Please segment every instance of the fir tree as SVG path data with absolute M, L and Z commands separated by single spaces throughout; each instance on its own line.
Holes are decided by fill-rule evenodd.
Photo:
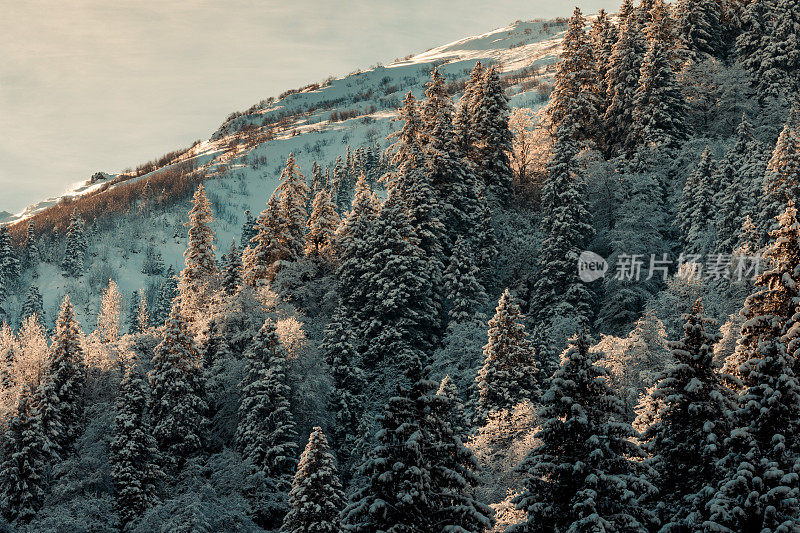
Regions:
M 20 351 L 19 344 L 14 332 L 8 324 L 3 322 L 0 326 L 0 393 L 11 390 L 16 384 L 14 367 Z
M 241 385 L 243 395 L 239 408 L 239 421 L 236 432 L 236 444 L 243 457 L 249 462 L 255 474 L 263 477 L 255 505 L 258 519 L 269 529 L 278 526 L 287 510 L 286 496 L 290 488 L 291 478 L 295 463 L 297 434 L 289 403 L 291 391 L 285 376 L 286 353 L 277 336 L 274 323 L 268 319 L 261 328 L 246 353 L 247 360 L 246 375 Z
M 470 161 L 475 161 L 475 116 L 473 112 L 476 96 L 480 89 L 481 80 L 483 79 L 485 69 L 479 60 L 477 61 L 471 72 L 463 94 L 458 103 L 453 119 L 454 133 L 457 147 L 462 155 Z
M 585 23 L 580 9 L 576 7 L 569 22 L 568 29 L 563 42 L 563 49 L 557 65 L 553 92 L 551 96 L 548 111 L 554 130 L 559 130 L 568 115 L 573 127 L 572 132 L 575 141 L 594 143 L 598 134 L 598 111 L 600 104 L 598 96 L 598 77 L 592 44 L 584 29 Z
M 256 223 L 256 219 L 252 216 L 251 212 L 248 208 L 244 213 L 244 220 L 241 231 L 241 237 L 240 241 L 246 247 L 257 234 Z
M 611 21 L 606 11 L 602 8 L 593 22 L 589 36 L 593 47 L 593 54 L 595 61 L 595 68 L 597 75 L 597 102 L 598 120 L 603 117 L 610 103 L 608 96 L 608 73 L 610 69 L 613 48 L 618 38 L 618 29 Z
M 350 328 L 343 316 L 343 310 L 339 307 L 326 328 L 324 340 L 319 347 L 330 369 L 332 381 L 332 388 L 328 406 L 335 416 L 335 423 L 333 427 L 333 434 L 335 448 L 340 451 L 339 456 L 343 465 L 349 459 L 363 414 L 366 380 L 362 370 L 358 367 L 358 355 Z
M 800 6 L 795 0 L 775 0 L 769 3 L 770 16 L 772 21 L 765 45 L 761 52 L 761 59 L 757 75 L 759 92 L 778 98 L 784 98 L 790 101 L 795 98 L 800 87 L 800 40 L 797 36 L 800 32 Z
M 81 431 L 84 402 L 85 380 L 86 373 L 83 350 L 81 346 L 82 333 L 75 317 L 70 298 L 66 296 L 61 306 L 43 380 L 39 390 L 38 406 L 39 416 L 39 429 L 42 449 L 52 459 L 65 459 L 73 450 L 75 442 Z
M 334 458 L 328 447 L 326 436 L 319 427 L 315 427 L 301 456 L 288 498 L 289 510 L 283 521 L 280 533 L 339 533 L 341 529 L 340 514 L 346 503 L 339 479 Z
M 661 0 L 655 2 L 650 12 L 651 21 L 646 30 L 646 35 L 649 45 L 643 59 L 638 86 L 634 94 L 634 99 L 632 143 L 667 148 L 675 148 L 687 136 L 686 117 L 684 98 L 673 69 L 674 57 L 672 27 L 668 6 Z
M 796 108 L 793 112 L 789 120 L 783 129 L 770 159 L 764 179 L 764 189 L 761 195 L 763 208 L 759 218 L 761 232 L 765 234 L 774 228 L 774 220 L 783 210 L 789 201 L 798 201 L 800 197 L 800 108 Z
M 186 267 L 180 272 L 179 288 L 181 299 L 181 307 L 189 318 L 200 314 L 210 301 L 212 291 L 216 288 L 218 281 L 218 271 L 215 258 L 214 233 L 210 226 L 213 221 L 213 215 L 211 205 L 206 194 L 204 186 L 200 184 L 195 192 L 192 202 L 192 208 L 189 213 L 189 219 L 187 223 L 189 239 L 187 249 L 184 254 Z
M 34 275 L 36 270 L 35 267 L 41 262 L 41 255 L 37 243 L 38 241 L 35 229 L 35 223 L 33 219 L 31 219 L 28 226 L 26 236 L 24 258 L 26 266 L 34 269 Z
M 479 86 L 473 97 L 472 106 L 474 134 L 474 160 L 477 166 L 477 173 L 482 182 L 488 197 L 503 204 L 507 204 L 510 200 L 513 192 L 513 179 L 509 156 L 512 147 L 513 137 L 508 124 L 510 112 L 508 100 L 501 84 L 497 68 L 493 65 L 484 72 Z
M 672 355 L 676 364 L 658 375 L 655 386 L 649 391 L 649 401 L 644 403 L 657 409 L 640 412 L 637 422 L 642 429 L 643 448 L 649 453 L 648 463 L 655 475 L 652 480 L 660 496 L 657 510 L 665 530 L 695 530 L 701 527 L 704 505 L 714 490 L 722 474 L 716 463 L 724 454 L 723 442 L 729 432 L 735 403 L 734 396 L 714 369 L 713 358 L 713 346 L 717 339 L 705 329 L 714 322 L 704 317 L 701 303 L 698 299 L 690 313 L 682 316 L 685 322 L 683 339 L 670 343 Z
M 156 347 L 153 359 L 153 368 L 148 375 L 151 392 L 149 405 L 153 427 L 153 433 L 166 466 L 170 468 L 176 467 L 180 468 L 189 457 L 201 450 L 204 437 L 204 430 L 207 424 L 206 415 L 207 408 L 204 398 L 202 375 L 199 355 L 195 348 L 186 320 L 182 317 L 180 304 L 176 302 L 164 327 L 164 335 L 160 344 Z
M 635 145 L 635 139 L 632 134 L 634 102 L 636 91 L 639 85 L 639 79 L 645 46 L 640 24 L 636 16 L 624 14 L 633 12 L 631 0 L 625 0 L 620 10 L 619 38 L 614 46 L 611 57 L 611 65 L 607 75 L 607 97 L 609 105 L 603 120 L 605 135 L 604 145 L 608 153 L 631 153 Z
M 483 349 L 485 361 L 477 376 L 478 390 L 478 408 L 483 417 L 494 411 L 513 408 L 518 403 L 525 400 L 535 401 L 538 397 L 537 368 L 534 358 L 534 351 L 528 339 L 523 323 L 524 317 L 507 288 L 499 300 L 494 317 L 489 321 L 488 342 Z
M 13 247 L 11 236 L 9 230 L 8 225 L 0 226 L 0 282 L 5 283 L 7 286 L 16 281 L 20 273 L 20 267 L 19 260 Z
M 221 275 L 221 286 L 225 293 L 230 296 L 236 294 L 242 284 L 242 263 L 241 254 L 234 239 L 232 241 L 228 251 L 224 259 L 223 267 Z
M 725 443 L 727 454 L 721 462 L 726 472 L 716 494 L 707 507 L 710 511 L 709 529 L 740 531 L 800 531 L 800 513 L 798 471 L 800 452 L 797 445 L 800 433 L 800 381 L 794 371 L 797 366 L 796 354 L 787 353 L 787 344 L 797 347 L 794 341 L 797 331 L 793 321 L 785 319 L 787 309 L 797 302 L 798 248 L 797 240 L 799 227 L 794 209 L 791 205 L 780 219 L 780 229 L 773 232 L 774 243 L 769 254 L 776 266 L 756 281 L 761 288 L 747 299 L 743 313 L 745 320 L 737 356 L 744 361 L 736 369 L 745 388 L 739 397 L 738 408 L 735 414 L 736 428 Z M 782 338 L 781 332 L 792 332 Z
M 723 58 L 725 54 L 723 31 L 723 15 L 721 11 L 722 3 L 711 0 L 680 0 L 676 7 L 677 29 L 680 43 L 693 60 L 700 61 L 708 57 Z
M 475 174 L 475 170 L 459 149 L 454 133 L 453 120 L 453 106 L 445 87 L 444 78 L 435 67 L 425 93 L 427 97 L 422 110 L 421 134 L 427 178 L 438 200 L 440 212 L 439 216 L 444 226 L 442 230 L 447 232 L 448 240 L 442 243 L 445 253 L 457 235 L 469 236 L 472 232 L 475 222 L 474 217 L 478 210 L 480 187 Z
M 531 311 L 543 328 L 556 317 L 580 323 L 588 322 L 591 312 L 591 295 L 588 288 L 578 277 L 575 266 L 581 252 L 585 250 L 593 234 L 593 228 L 585 194 L 585 189 L 578 165 L 574 158 L 579 148 L 574 139 L 574 126 L 568 118 L 559 128 L 542 195 L 542 229 L 545 237 L 537 260 L 538 278 L 534 285 L 530 305 Z M 565 339 L 541 339 L 546 336 L 535 331 L 542 369 L 548 371 L 552 360 L 558 352 L 558 346 L 553 346 L 552 341 L 560 345 Z
M 283 219 L 280 235 L 284 243 L 285 254 L 279 258 L 288 261 L 295 261 L 303 256 L 305 245 L 305 231 L 308 214 L 306 208 L 309 194 L 309 190 L 304 177 L 299 171 L 293 154 L 290 154 L 280 178 L 281 182 L 276 191 L 279 196 L 279 206 Z
M 128 326 L 128 332 L 131 334 L 137 334 L 142 332 L 141 325 L 139 321 L 141 298 L 138 290 L 132 293 L 130 299 L 127 316 Z
M 134 367 L 128 367 L 121 382 L 111 445 L 111 476 L 114 484 L 115 506 L 119 519 L 120 526 L 124 527 L 138 519 L 152 505 L 157 501 L 159 483 L 163 475 L 158 465 L 158 450 L 145 410 L 148 396 L 147 385 L 139 371 Z
M 638 472 L 633 459 L 641 457 L 641 452 L 632 439 L 634 432 L 630 425 L 623 422 L 624 408 L 621 400 L 615 396 L 606 381 L 606 371 L 595 364 L 596 355 L 589 352 L 590 340 L 584 330 L 570 341 L 570 346 L 562 355 L 560 367 L 551 379 L 549 388 L 542 397 L 542 407 L 539 413 L 541 425 L 537 433 L 540 444 L 532 450 L 523 464 L 528 476 L 523 493 L 514 500 L 518 508 L 527 512 L 527 521 L 507 529 L 514 533 L 566 531 L 646 531 L 648 518 L 638 501 L 652 489 Z
M 466 413 L 465 407 L 459 397 L 458 390 L 450 375 L 446 375 L 441 381 L 436 395 L 445 397 L 449 403 L 449 413 L 447 417 L 451 424 L 454 433 L 462 442 L 466 442 L 469 434 L 471 425 Z
M 85 233 L 84 221 L 78 216 L 77 211 L 74 211 L 67 229 L 65 251 L 62 265 L 65 275 L 72 277 L 80 277 L 83 273 L 85 257 L 87 249 L 87 243 Z
M 313 257 L 332 259 L 334 255 L 335 233 L 340 223 L 340 219 L 333 204 L 330 194 L 327 190 L 321 189 L 315 196 L 307 225 L 308 232 L 306 238 L 306 254 Z
M 740 313 L 744 319 L 739 340 L 734 353 L 726 359 L 723 371 L 739 379 L 746 388 L 755 384 L 747 380 L 754 370 L 748 368 L 752 361 L 758 361 L 759 345 L 767 340 L 781 337 L 788 321 L 793 316 L 798 295 L 798 282 L 800 278 L 800 226 L 797 220 L 797 212 L 792 202 L 778 219 L 779 225 L 777 229 L 771 232 L 771 244 L 764 253 L 764 258 L 770 262 L 771 268 L 762 273 L 755 282 L 756 289 L 745 301 L 744 306 Z
M 742 30 L 736 39 L 737 62 L 750 73 L 750 84 L 756 89 L 756 93 L 766 96 L 759 85 L 762 80 L 760 74 L 764 58 L 762 53 L 767 49 L 773 23 L 771 16 L 774 11 L 774 0 L 756 0 L 749 3 L 744 9 L 742 17 Z
M 365 370 L 376 371 L 389 356 L 390 361 L 401 368 L 410 361 L 411 353 L 415 350 L 428 350 L 440 329 L 440 319 L 434 284 L 437 279 L 410 223 L 405 204 L 394 194 L 382 207 L 380 214 L 367 238 L 367 245 L 372 255 L 366 267 L 367 277 L 356 286 L 347 288 L 351 291 L 350 297 L 366 303 L 352 319 L 361 329 L 360 339 L 366 343 L 364 354 Z
M 285 220 L 282 212 L 279 207 L 279 199 L 274 193 L 268 201 L 266 207 L 259 215 L 256 222 L 256 235 L 251 239 L 250 244 L 243 253 L 244 278 L 250 286 L 257 287 L 268 283 L 273 277 L 275 272 L 273 266 L 279 259 L 287 257 L 288 251 L 285 247 L 285 242 L 282 236 L 282 229 L 285 225 Z
M 440 531 L 482 532 L 491 529 L 494 522 L 491 509 L 475 499 L 469 487 L 476 483 L 477 460 L 455 434 L 448 418 L 451 412 L 450 400 L 445 396 L 436 394 L 437 384 L 427 378 L 418 360 L 405 377 L 412 385 L 408 388 L 401 387 L 395 396 L 389 400 L 383 413 L 379 418 L 380 429 L 376 435 L 377 444 L 370 457 L 366 459 L 360 470 L 367 480 L 344 512 L 345 531 L 353 533 L 384 531 L 404 531 L 418 533 Z
M 456 240 L 449 262 L 442 279 L 448 307 L 448 318 L 451 323 L 462 323 L 473 319 L 486 302 L 487 296 L 480 280 L 480 273 L 474 259 L 474 253 L 468 240 L 460 236 Z
M 716 223 L 716 233 L 717 251 L 721 253 L 729 253 L 737 248 L 740 231 L 748 217 L 755 217 L 759 199 L 762 195 L 764 175 L 767 163 L 763 145 L 755 139 L 752 126 L 744 115 L 738 127 L 735 141 L 717 167 L 713 182 L 719 186 L 715 201 L 718 211 Z
M 681 230 L 683 241 L 689 253 L 701 253 L 709 248 L 712 242 L 713 225 L 711 225 L 714 196 L 713 178 L 715 171 L 716 163 L 709 148 L 707 146 L 696 169 L 687 178 L 684 188 L 678 214 L 678 224 Z
M 9 520 L 21 524 L 25 524 L 35 517 L 42 505 L 44 499 L 43 458 L 37 433 L 38 429 L 38 416 L 32 392 L 28 385 L 23 385 L 18 397 L 16 408 L 7 425 L 1 447 L 2 451 L 0 466 L 0 512 Z
M 151 325 L 156 326 L 163 325 L 169 317 L 174 298 L 178 296 L 178 283 L 174 267 L 171 264 L 167 269 L 163 280 L 159 288 L 155 303 L 151 317 Z
M 35 315 L 42 325 L 45 321 L 43 306 L 43 299 L 39 291 L 37 286 L 32 284 L 29 288 L 28 292 L 24 301 L 20 318 L 20 322 L 29 317 Z

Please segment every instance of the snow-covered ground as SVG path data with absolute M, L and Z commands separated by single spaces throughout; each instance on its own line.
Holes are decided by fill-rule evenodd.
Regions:
M 387 146 L 386 138 L 396 127 L 396 111 L 407 91 L 422 99 L 432 68 L 437 65 L 448 81 L 457 82 L 466 78 L 477 60 L 498 64 L 504 76 L 517 75 L 522 80 L 540 80 L 532 83 L 510 85 L 507 90 L 513 106 L 536 108 L 542 104 L 548 94 L 539 87 L 549 83 L 566 26 L 564 22 L 546 21 L 518 21 L 506 27 L 456 41 L 384 66 L 378 66 L 317 84 L 279 98 L 266 100 L 243 113 L 235 113 L 207 140 L 198 144 L 180 157 L 180 161 L 193 160 L 197 167 L 205 169 L 210 177 L 206 186 L 215 208 L 218 253 L 224 253 L 234 236 L 238 239 L 245 209 L 257 216 L 278 184 L 280 173 L 289 154 L 294 153 L 302 172 L 308 176 L 313 160 L 324 168 L 345 154 L 348 145 L 353 150 L 377 142 L 383 147 Z M 56 264 L 42 265 L 36 281 L 43 295 L 48 323 L 55 316 L 57 304 L 68 291 L 78 305 L 79 313 L 85 324 L 92 323 L 99 299 L 99 285 L 113 277 L 126 297 L 157 281 L 141 273 L 145 247 L 150 244 L 162 253 L 166 265 L 182 268 L 186 237 L 184 227 L 187 205 L 181 204 L 168 211 L 143 217 L 140 212 L 122 216 L 116 225 L 93 237 L 91 270 L 81 280 L 66 279 Z M 120 176 L 106 174 L 99 182 L 78 184 L 63 197 L 75 197 L 94 192 Z M 61 201 L 59 197 L 44 200 L 10 217 L 11 222 L 19 222 Z M 24 299 L 24 290 L 6 303 L 7 310 L 14 316 Z M 331 121 L 331 114 L 351 111 L 355 118 Z M 246 138 L 249 133 L 252 142 L 235 145 L 232 141 Z M 145 180 L 151 174 L 145 174 L 134 179 Z M 264 136 L 272 127 L 270 139 Z

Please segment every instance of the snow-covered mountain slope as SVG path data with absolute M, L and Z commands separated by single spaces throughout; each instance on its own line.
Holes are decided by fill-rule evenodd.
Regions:
M 410 91 L 418 98 L 422 97 L 432 68 L 437 65 L 450 84 L 454 100 L 458 98 L 471 69 L 478 60 L 500 65 L 512 106 L 537 108 L 547 100 L 554 65 L 566 26 L 566 20 L 520 22 L 476 36 L 465 38 L 383 66 L 378 66 L 285 93 L 279 98 L 269 98 L 245 111 L 231 114 L 210 138 L 188 149 L 157 170 L 142 174 L 96 175 L 92 180 L 77 185 L 62 197 L 46 199 L 9 218 L 11 223 L 20 222 L 59 203 L 91 194 L 97 194 L 149 178 L 179 164 L 189 164 L 207 173 L 206 185 L 215 210 L 218 253 L 222 254 L 234 237 L 238 239 L 244 211 L 260 212 L 276 186 L 288 155 L 294 153 L 302 172 L 309 176 L 313 160 L 326 168 L 350 146 L 353 150 L 377 142 L 385 148 L 387 136 L 397 127 L 393 119 L 404 95 Z M 166 212 L 149 213 L 145 218 L 140 212 L 120 215 L 114 224 L 104 224 L 94 241 L 90 271 L 79 281 L 64 278 L 56 261 L 43 265 L 36 282 L 45 298 L 45 309 L 48 321 L 54 317 L 57 304 L 67 291 L 79 305 L 85 322 L 95 311 L 100 286 L 113 277 L 126 296 L 155 282 L 140 271 L 148 244 L 163 253 L 165 263 L 181 270 L 185 240 L 186 203 L 181 203 Z M 24 292 L 5 304 L 12 316 L 21 305 Z

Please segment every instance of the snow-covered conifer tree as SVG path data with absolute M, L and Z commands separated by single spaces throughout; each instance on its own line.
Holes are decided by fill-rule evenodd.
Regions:
M 641 451 L 632 439 L 634 431 L 630 425 L 623 422 L 624 406 L 607 384 L 605 370 L 595 364 L 597 354 L 589 352 L 590 340 L 585 329 L 570 340 L 569 348 L 562 354 L 560 367 L 551 378 L 549 389 L 543 394 L 539 418 L 541 425 L 537 432 L 540 444 L 533 449 L 523 463 L 528 476 L 523 493 L 515 499 L 516 507 L 528 513 L 525 521 L 507 530 L 516 533 L 539 531 L 591 531 L 601 529 L 610 530 L 647 531 L 648 516 L 638 501 L 651 491 L 651 487 L 638 471 L 634 459 L 641 457 Z
M 306 209 L 310 192 L 304 176 L 300 172 L 293 154 L 290 154 L 280 178 L 281 182 L 276 191 L 279 197 L 279 206 L 283 219 L 280 236 L 284 243 L 285 255 L 279 258 L 288 261 L 295 261 L 304 255 L 305 243 L 305 233 L 308 214 Z
M 242 262 L 241 253 L 233 239 L 227 253 L 225 256 L 221 274 L 221 286 L 225 293 L 230 296 L 235 295 L 242 283 Z
M 128 367 L 121 381 L 111 444 L 111 475 L 114 486 L 115 508 L 119 518 L 119 525 L 123 528 L 143 515 L 145 510 L 157 501 L 159 483 L 162 479 L 163 474 L 158 464 L 158 450 L 147 415 L 145 411 L 148 397 L 147 385 L 143 377 L 135 367 Z
M 474 319 L 488 298 L 480 281 L 480 273 L 475 262 L 475 254 L 468 239 L 458 236 L 443 277 L 445 295 L 448 306 L 447 308 L 448 318 L 451 323 L 462 323 Z
M 645 409 L 639 413 L 637 422 L 642 432 L 643 447 L 649 454 L 647 461 L 654 475 L 651 481 L 659 491 L 657 510 L 661 522 L 667 530 L 693 530 L 701 527 L 704 505 L 714 492 L 722 474 L 717 464 L 724 452 L 722 444 L 727 437 L 731 427 L 735 398 L 713 366 L 713 346 L 717 339 L 705 328 L 714 322 L 704 317 L 701 303 L 698 299 L 690 313 L 684 315 L 684 334 L 682 340 L 669 343 L 676 364 L 658 375 L 655 386 L 649 391 L 650 402 L 643 402 L 645 406 L 656 406 L 654 410 Z
M 476 500 L 470 486 L 477 482 L 477 460 L 454 432 L 449 417 L 452 411 L 448 396 L 436 394 L 437 383 L 428 379 L 420 363 L 419 353 L 415 364 L 411 365 L 406 377 L 411 386 L 407 388 L 400 387 L 396 395 L 389 400 L 379 420 L 380 429 L 376 434 L 377 444 L 360 469 L 367 481 L 358 491 L 344 512 L 345 531 L 352 533 L 372 533 L 378 531 L 456 531 L 476 533 L 490 530 L 494 522 L 491 508 Z
M 800 198 L 800 106 L 792 112 L 789 120 L 782 130 L 771 156 L 763 182 L 764 188 L 761 194 L 762 202 L 762 211 L 759 216 L 759 228 L 763 235 L 775 228 L 775 218 L 783 211 L 790 200 L 797 202 Z
M 716 165 L 710 148 L 706 147 L 696 168 L 688 177 L 684 186 L 679 210 L 677 223 L 681 231 L 683 241 L 688 253 L 701 253 L 709 249 L 712 243 L 713 232 L 714 228 L 712 224 L 714 203 L 714 190 L 713 181 Z
M 250 463 L 255 475 L 260 477 L 261 483 L 254 507 L 258 520 L 268 528 L 278 527 L 288 509 L 287 498 L 295 465 L 297 435 L 293 416 L 290 410 L 289 399 L 291 392 L 285 376 L 286 352 L 277 335 L 274 322 L 267 320 L 261 328 L 245 354 L 247 358 L 246 376 L 241 384 L 243 396 L 239 408 L 239 420 L 236 432 L 236 445 L 243 457 Z
M 67 229 L 65 251 L 62 263 L 62 267 L 66 275 L 72 277 L 78 277 L 82 276 L 84 268 L 84 264 L 87 248 L 87 243 L 85 233 L 85 228 L 83 220 L 78 216 L 77 211 L 74 211 Z
M 280 533 L 338 533 L 342 531 L 340 515 L 346 502 L 339 479 L 334 457 L 329 449 L 327 439 L 321 428 L 315 427 L 304 450 L 301 455 L 288 497 L 289 511 L 284 518 Z
M 38 428 L 37 413 L 33 393 L 28 385 L 23 385 L 18 397 L 16 408 L 7 424 L 0 447 L 2 461 L 0 461 L 0 513 L 9 520 L 21 524 L 25 524 L 35 517 L 43 503 L 44 497 L 44 459 L 37 434 Z
M 181 467 L 189 457 L 201 450 L 207 423 L 206 414 L 207 408 L 204 396 L 200 359 L 186 321 L 182 316 L 180 303 L 176 302 L 164 327 L 164 336 L 160 344 L 156 347 L 153 359 L 153 368 L 148 375 L 151 392 L 149 405 L 153 427 L 153 435 L 157 442 L 166 466 L 170 468 Z
M 711 0 L 679 0 L 676 6 L 677 32 L 681 45 L 694 61 L 701 61 L 707 57 L 723 58 L 726 53 L 723 23 L 722 3 Z
M 593 21 L 589 36 L 593 47 L 593 54 L 595 61 L 595 67 L 597 75 L 597 87 L 598 93 L 597 100 L 598 120 L 604 116 L 610 102 L 608 95 L 608 73 L 610 69 L 613 48 L 618 38 L 618 29 L 611 21 L 606 11 L 601 9 Z
M 308 232 L 306 236 L 306 254 L 313 257 L 324 258 L 331 260 L 334 256 L 334 250 L 336 230 L 340 223 L 340 219 L 337 213 L 329 192 L 325 189 L 321 189 L 315 195 L 307 225 Z
M 45 320 L 43 306 L 43 299 L 36 285 L 32 284 L 29 288 L 22 309 L 20 318 L 20 322 L 25 319 L 31 316 L 36 315 L 40 323 L 44 324 Z
M 86 373 L 83 349 L 81 345 L 82 332 L 76 319 L 70 299 L 66 296 L 61 306 L 43 380 L 38 393 L 39 429 L 42 448 L 48 456 L 54 459 L 65 459 L 72 451 L 76 440 L 82 429 L 82 420 L 84 404 L 85 377 Z
M 523 324 L 524 317 L 507 288 L 499 300 L 494 317 L 489 321 L 488 342 L 484 347 L 484 363 L 477 376 L 478 392 L 477 402 L 481 416 L 485 416 L 494 411 L 513 408 L 516 404 L 525 400 L 536 401 L 539 393 L 537 379 L 538 369 L 534 359 L 534 352 Z
M 213 216 L 211 204 L 206 194 L 204 186 L 200 184 L 195 192 L 192 202 L 192 208 L 189 213 L 189 219 L 187 223 L 189 239 L 187 249 L 184 254 L 186 267 L 180 272 L 179 288 L 181 299 L 181 308 L 189 319 L 201 313 L 210 302 L 211 293 L 218 286 L 218 271 L 215 256 L 214 233 L 210 226 L 213 221 Z
M 7 224 L 0 227 L 0 282 L 5 283 L 7 286 L 16 281 L 20 273 L 20 263 L 13 246 L 11 236 Z

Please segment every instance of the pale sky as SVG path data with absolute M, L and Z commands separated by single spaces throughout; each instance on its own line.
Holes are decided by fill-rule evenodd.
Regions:
M 247 108 L 265 98 L 299 86 L 403 56 L 506 25 L 518 19 L 568 17 L 577 4 L 587 13 L 617 9 L 618 0 L 482 0 L 445 1 L 441 0 L 294 0 L 290 1 L 258 0 L 26 0 L 4 3 L 0 20 L 0 210 L 15 212 L 29 204 L 60 193 L 98 171 L 117 172 L 209 136 L 230 112 Z

